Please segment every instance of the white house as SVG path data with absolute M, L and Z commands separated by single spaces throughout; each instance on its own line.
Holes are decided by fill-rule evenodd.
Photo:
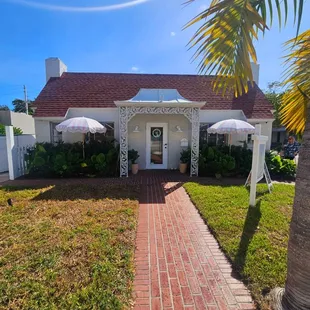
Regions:
M 223 143 L 227 137 L 220 135 L 207 134 L 206 128 L 218 121 L 231 118 L 245 120 L 254 125 L 258 123 L 262 124 L 262 134 L 269 137 L 267 149 L 270 147 L 273 117 L 271 105 L 256 83 L 245 96 L 234 98 L 233 94 L 223 96 L 214 92 L 212 86 L 213 76 L 161 74 L 83 73 L 75 73 L 67 72 L 67 68 L 59 58 L 48 58 L 46 62 L 46 71 L 47 83 L 37 98 L 34 104 L 36 108 L 34 113 L 37 142 L 55 142 L 61 140 L 65 142 L 82 141 L 82 134 L 59 133 L 55 130 L 55 126 L 62 121 L 69 118 L 80 116 L 90 117 L 106 125 L 108 129 L 107 135 L 113 137 L 120 142 L 121 175 L 127 175 L 128 169 L 127 150 L 132 148 L 138 150 L 140 157 L 138 161 L 140 169 L 174 169 L 178 167 L 181 149 L 189 145 L 192 150 L 192 160 L 191 175 L 198 175 L 198 165 L 199 143 Z M 240 144 L 244 141 L 250 142 L 249 137 L 242 135 L 233 137 L 233 144 Z M 256 82 L 258 83 L 259 66 L 254 68 Z M 91 138 L 100 139 L 100 134 Z

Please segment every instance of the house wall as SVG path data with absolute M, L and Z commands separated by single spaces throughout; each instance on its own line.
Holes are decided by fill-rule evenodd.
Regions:
M 119 138 L 119 115 L 118 108 L 70 108 L 66 117 L 67 118 L 80 117 L 82 116 L 94 119 L 98 121 L 99 122 L 105 122 L 107 123 L 112 122 L 114 123 L 115 133 L 115 139 L 118 140 Z
M 20 113 L 14 112 L 7 110 L 9 111 L 0 111 L 0 124 L 3 124 L 7 126 L 13 126 L 19 128 L 23 131 L 23 134 L 35 134 L 35 129 L 34 120 L 32 116 L 25 113 Z
M 213 124 L 217 122 L 229 119 L 236 119 L 246 121 L 246 118 L 244 114 L 241 110 L 201 110 L 200 113 L 200 122 L 203 123 Z M 239 135 L 232 135 L 231 138 L 231 143 L 235 145 L 243 145 L 243 141 L 247 140 L 247 135 L 243 134 Z
M 273 130 L 272 133 L 272 143 L 282 143 L 283 145 L 284 141 L 288 138 L 288 135 L 286 131 L 281 131 Z M 278 142 L 278 133 L 280 135 L 280 139 Z
M 266 121 L 262 120 L 257 120 L 249 119 L 248 122 L 254 126 L 257 124 L 261 124 L 261 134 L 268 137 L 268 140 L 266 144 L 266 150 L 270 150 L 271 146 L 272 138 L 272 126 L 273 120 Z
M 19 113 L 11 112 L 11 117 L 12 125 L 21 129 L 23 133 L 23 134 L 27 134 L 31 135 L 35 134 L 35 129 L 34 120 L 32 116 L 24 113 Z
M 146 139 L 147 137 L 146 126 L 148 122 L 161 123 L 168 123 L 168 169 L 174 169 L 178 168 L 179 164 L 180 154 L 181 150 L 180 141 L 181 139 L 186 138 L 189 142 L 189 146 L 191 139 L 191 129 L 190 123 L 186 117 L 182 115 L 135 115 L 131 120 L 128 125 L 128 141 L 129 149 L 134 149 L 138 151 L 140 156 L 138 160 L 140 170 L 141 169 L 146 169 Z M 133 131 L 137 125 L 140 127 L 140 133 L 134 133 Z M 176 126 L 180 126 L 183 132 L 176 132 Z
M 50 132 L 50 121 L 46 120 L 39 120 L 35 119 L 35 130 L 37 142 L 41 143 L 44 142 L 49 142 L 51 141 Z

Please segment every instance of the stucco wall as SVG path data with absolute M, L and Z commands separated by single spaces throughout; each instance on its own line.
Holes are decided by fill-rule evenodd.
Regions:
M 247 121 L 254 126 L 257 124 L 261 124 L 261 134 L 268 137 L 268 140 L 266 144 L 266 150 L 270 150 L 272 139 L 272 125 L 273 121 L 272 121 L 254 120 L 250 119 Z
M 23 132 L 23 134 L 28 134 L 32 135 L 35 134 L 35 129 L 34 120 L 32 116 L 24 113 L 16 113 L 12 112 L 11 114 L 12 126 L 20 128 Z
M 208 123 L 213 124 L 220 121 L 228 119 L 233 119 L 246 120 L 246 119 L 242 111 L 238 110 L 200 110 L 200 122 L 203 123 Z
M 51 141 L 50 132 L 50 122 L 46 120 L 37 120 L 36 118 L 35 123 L 35 130 L 37 142 L 41 143 L 42 142 L 49 142 Z
M 20 128 L 23 132 L 23 134 L 31 134 L 31 135 L 35 134 L 35 129 L 34 120 L 32 116 L 25 113 L 21 113 L 13 112 L 8 110 L 6 111 L 0 111 L 0 124 L 2 124 L 8 126 L 12 126 Z
M 78 117 L 85 116 L 83 117 L 88 117 L 96 120 L 100 122 L 110 123 L 114 123 L 115 133 L 115 139 L 117 139 L 118 141 L 119 135 L 119 115 L 118 108 L 71 108 L 69 110 L 66 118 Z
M 148 122 L 159 123 L 168 123 L 168 169 L 174 169 L 178 168 L 179 164 L 180 154 L 181 150 L 180 141 L 181 139 L 185 138 L 190 142 L 191 133 L 190 128 L 190 124 L 188 120 L 182 115 L 137 115 L 130 120 L 128 127 L 128 139 L 129 149 L 134 149 L 138 151 L 140 156 L 138 160 L 140 170 L 146 168 L 146 139 L 147 137 L 146 126 Z M 133 130 L 138 125 L 140 129 L 140 133 L 134 133 Z M 176 132 L 176 126 L 180 126 L 183 132 Z
M 273 131 L 272 134 L 272 143 L 280 143 L 284 143 L 284 142 L 288 137 L 288 135 L 286 131 Z M 278 137 L 278 133 L 280 137 L 280 138 L 279 142 L 277 141 Z

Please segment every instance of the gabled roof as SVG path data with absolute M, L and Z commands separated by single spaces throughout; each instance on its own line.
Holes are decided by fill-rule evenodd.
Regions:
M 242 110 L 247 118 L 260 119 L 272 119 L 273 116 L 271 112 L 272 106 L 256 84 L 251 88 L 247 94 L 235 99 L 233 94 L 224 97 L 220 94 L 216 94 L 212 89 L 212 82 L 215 77 L 211 76 L 159 74 L 128 74 L 106 73 L 69 73 L 65 72 L 60 78 L 51 78 L 45 86 L 35 101 L 34 106 L 37 106 L 34 117 L 64 117 L 69 108 L 110 108 L 116 107 L 114 101 L 125 101 L 135 97 L 142 88 L 147 89 L 176 89 L 180 95 L 188 100 L 196 102 L 207 102 L 201 109 L 214 110 Z

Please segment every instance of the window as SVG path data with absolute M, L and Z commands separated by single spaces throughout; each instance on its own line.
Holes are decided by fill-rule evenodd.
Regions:
M 51 143 L 53 143 L 54 144 L 62 141 L 62 132 L 58 132 L 56 129 L 56 125 L 57 127 L 58 123 L 50 123 L 50 129 Z
M 114 127 L 114 123 L 110 122 L 105 123 L 101 122 L 101 124 L 105 126 L 107 130 L 106 133 L 97 133 L 93 134 L 89 133 L 86 138 L 92 141 L 94 140 L 97 141 L 103 141 L 110 140 L 110 141 L 114 140 L 114 132 L 115 128 Z
M 247 137 L 247 144 L 251 144 L 252 142 L 252 134 L 248 134 Z
M 224 134 L 211 134 L 207 132 L 207 130 L 209 127 L 213 125 L 214 124 L 201 123 L 200 126 L 200 144 L 202 145 L 206 144 L 211 145 L 220 145 L 227 144 L 228 139 L 228 135 Z

